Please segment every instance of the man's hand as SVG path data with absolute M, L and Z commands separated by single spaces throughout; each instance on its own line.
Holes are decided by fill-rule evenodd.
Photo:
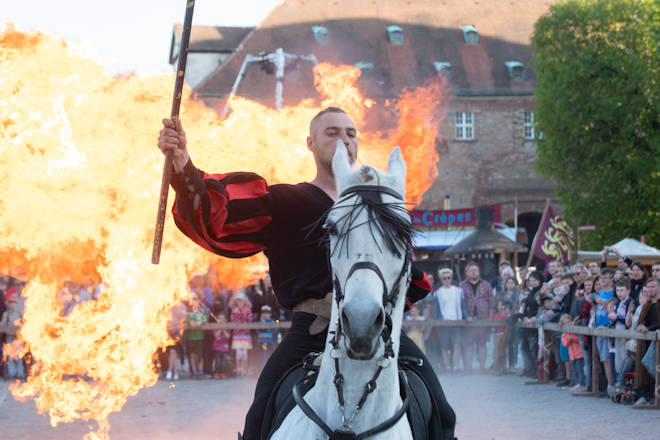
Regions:
M 170 119 L 162 119 L 163 127 L 160 131 L 158 139 L 158 148 L 165 154 L 169 151 L 173 151 L 173 166 L 176 173 L 181 173 L 189 159 L 189 156 L 186 147 L 186 137 L 180 118 L 173 121 Z

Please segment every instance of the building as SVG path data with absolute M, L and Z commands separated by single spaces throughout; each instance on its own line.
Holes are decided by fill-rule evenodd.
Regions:
M 287 53 L 302 56 L 313 55 L 318 62 L 355 65 L 363 70 L 359 85 L 365 95 L 379 103 L 392 98 L 406 87 L 421 85 L 433 75 L 445 75 L 450 83 L 453 97 L 437 145 L 440 156 L 437 178 L 417 209 L 438 210 L 450 204 L 453 209 L 500 204 L 501 222 L 514 226 L 514 205 L 518 213 L 518 225 L 526 229 L 528 238 L 534 236 L 546 199 L 552 196 L 553 184 L 542 180 L 534 171 L 536 128 L 534 124 L 534 96 L 535 74 L 530 65 L 532 58 L 530 39 L 535 21 L 546 12 L 553 1 L 529 0 L 328 0 L 287 0 L 274 9 L 266 19 L 246 35 L 222 64 L 204 76 L 192 89 L 203 99 L 216 104 L 233 92 L 273 107 L 277 104 L 274 92 L 277 78 L 269 59 L 281 49 Z M 286 64 L 282 96 L 283 104 L 294 104 L 305 98 L 316 97 L 312 74 L 313 62 L 303 59 Z M 247 55 L 264 58 L 242 70 Z M 240 82 L 235 81 L 241 71 Z

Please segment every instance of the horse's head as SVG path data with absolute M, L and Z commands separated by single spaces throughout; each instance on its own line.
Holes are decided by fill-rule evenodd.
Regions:
M 404 205 L 405 189 L 405 163 L 397 146 L 390 155 L 387 174 L 367 166 L 353 169 L 344 146 L 339 142 L 332 163 L 338 189 L 339 197 L 328 215 L 325 226 L 330 237 L 330 256 L 334 282 L 334 289 L 338 328 L 336 330 L 342 334 L 347 355 L 351 358 L 361 360 L 371 359 L 378 352 L 382 352 L 387 358 L 393 356 L 392 334 L 398 346 L 398 332 L 401 324 L 403 305 L 410 272 L 410 243 L 412 228 L 409 215 Z

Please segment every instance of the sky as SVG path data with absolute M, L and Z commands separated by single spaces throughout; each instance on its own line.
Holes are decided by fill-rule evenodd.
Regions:
M 88 0 L 18 0 L 4 1 L 0 11 L 0 31 L 4 30 L 6 23 L 12 23 L 20 31 L 28 32 L 39 30 L 58 35 L 82 53 L 97 59 L 111 73 L 137 72 L 142 73 L 160 73 L 171 72 L 175 69 L 168 62 L 172 31 L 174 23 L 183 23 L 188 0 L 116 0 L 110 1 Z M 257 26 L 281 0 L 196 0 L 192 25 L 245 26 Z

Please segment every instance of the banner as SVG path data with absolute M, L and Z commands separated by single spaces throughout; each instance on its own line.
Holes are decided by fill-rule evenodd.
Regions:
M 559 214 L 558 210 L 548 204 L 535 238 L 533 248 L 533 255 L 545 261 L 547 268 L 547 263 L 552 260 L 556 260 L 561 262 L 565 265 L 572 263 L 575 256 L 575 236 L 571 228 L 562 218 Z
M 419 210 L 412 210 L 410 213 L 414 227 L 429 227 L 442 228 L 466 226 L 472 226 L 476 225 L 476 217 L 475 212 L 477 208 L 469 208 L 467 209 L 445 210 L 431 210 L 427 211 Z M 497 223 L 501 222 L 501 205 L 483 206 L 483 208 L 490 208 L 494 210 L 493 215 L 493 222 Z

